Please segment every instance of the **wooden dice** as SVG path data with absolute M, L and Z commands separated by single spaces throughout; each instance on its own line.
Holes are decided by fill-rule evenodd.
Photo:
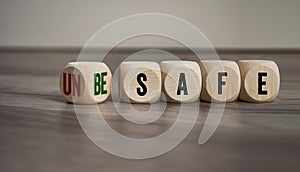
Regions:
M 60 77 L 60 89 L 65 99 L 69 102 L 79 104 L 91 104 L 103 102 L 107 99 L 111 92 L 112 76 L 111 72 L 108 67 L 104 63 L 94 62 L 69 62 L 65 67 Z
M 274 100 L 278 95 L 280 84 L 280 76 L 278 67 L 275 62 L 266 60 L 241 60 L 237 63 L 233 61 L 219 60 L 204 60 L 199 63 L 191 61 L 163 61 L 159 64 L 155 62 L 143 61 L 129 61 L 121 63 L 119 67 L 119 92 L 120 100 L 124 102 L 135 103 L 151 103 L 160 100 L 170 102 L 185 103 L 197 101 L 200 97 L 201 100 L 209 102 L 232 102 L 238 98 L 243 101 L 252 102 L 269 102 Z M 60 77 L 60 89 L 64 97 L 68 102 L 80 104 L 88 104 L 99 103 L 105 101 L 111 93 L 112 85 L 112 75 L 109 69 L 104 63 L 96 62 L 70 62 L 65 67 Z
M 209 102 L 213 101 L 222 102 L 231 102 L 237 99 L 239 95 L 241 83 L 240 73 L 238 65 L 234 61 L 214 60 L 206 60 L 200 62 L 200 66 L 202 74 L 203 82 L 202 91 L 200 96 L 201 100 Z
M 201 82 L 202 84 L 201 72 L 198 63 L 191 61 L 162 61 L 160 64 L 162 75 L 162 88 L 164 95 L 163 94 L 160 100 L 170 102 L 183 102 L 181 103 L 193 102 L 199 99 L 200 94 L 201 90 Z
M 126 62 L 122 62 L 119 67 L 119 90 L 120 100 L 124 102 L 137 103 L 150 103 L 158 101 L 160 99 L 161 91 L 161 73 L 159 64 L 155 62 L 137 61 L 128 61 Z
M 278 67 L 276 63 L 272 61 L 264 60 L 239 60 L 238 63 L 241 73 L 242 83 L 241 88 L 241 92 L 239 98 L 241 100 L 249 102 L 269 102 L 274 100 L 277 96 L 279 91 L 280 83 L 280 76 Z

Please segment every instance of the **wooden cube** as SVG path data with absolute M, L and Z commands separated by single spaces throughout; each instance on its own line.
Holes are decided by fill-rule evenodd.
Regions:
M 200 62 L 200 66 L 202 74 L 202 91 L 200 97 L 201 100 L 209 102 L 213 101 L 220 102 L 231 102 L 237 99 L 239 95 L 241 84 L 241 80 L 240 73 L 238 65 L 234 61 L 216 60 L 206 60 Z
M 173 102 L 193 102 L 200 99 L 199 98 L 201 90 L 201 85 L 202 81 L 200 68 L 197 62 L 189 61 L 161 61 L 160 65 L 162 73 L 162 89 L 164 93 L 161 98 L 162 101 Z
M 124 102 L 133 103 L 150 103 L 158 101 L 160 97 L 161 93 L 161 73 L 159 64 L 155 62 L 137 61 L 128 61 L 126 62 L 122 62 L 119 67 L 119 90 L 120 100 Z
M 249 102 L 269 102 L 274 100 L 277 96 L 279 91 L 280 83 L 280 77 L 279 70 L 277 65 L 274 61 L 262 60 L 239 60 L 238 63 L 240 69 L 241 75 L 242 80 L 241 91 L 239 98 L 241 100 Z
M 93 104 L 102 102 L 106 100 L 111 93 L 112 79 L 112 75 L 110 70 L 106 64 L 98 62 L 69 62 L 65 67 L 60 77 L 60 89 L 65 99 L 69 102 L 79 104 Z

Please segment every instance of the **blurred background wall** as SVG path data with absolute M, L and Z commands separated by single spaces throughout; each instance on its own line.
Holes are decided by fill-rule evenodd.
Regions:
M 0 0 L 0 46 L 22 46 L 45 47 L 79 47 L 83 45 L 92 34 L 105 25 L 121 17 L 138 13 L 153 12 L 170 14 L 184 19 L 195 25 L 204 32 L 215 47 L 220 48 L 288 48 L 300 49 L 300 0 L 194 0 L 150 0 L 146 1 L 140 0 L 72 0 Z M 125 46 L 165 46 L 164 41 L 154 40 L 149 39 L 148 41 L 140 42 L 131 41 Z

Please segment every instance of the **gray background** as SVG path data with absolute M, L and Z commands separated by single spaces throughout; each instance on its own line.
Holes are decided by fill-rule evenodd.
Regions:
M 149 0 L 147 1 L 135 0 L 110 1 L 92 0 L 83 1 L 77 0 L 1 0 L 0 5 L 0 21 L 1 25 L 0 34 L 0 46 L 25 46 L 42 47 L 81 47 L 93 33 L 105 25 L 121 17 L 138 13 L 150 12 L 171 14 L 184 19 L 195 25 L 204 32 L 216 48 L 281 48 L 296 49 L 300 48 L 300 22 L 299 18 L 300 14 L 300 0 L 294 0 L 204 0 L 190 1 L 168 0 Z M 135 47 L 142 46 L 152 46 L 167 47 L 176 45 L 169 42 L 167 43 L 162 39 L 148 38 L 141 41 L 136 40 L 126 42 L 123 46 Z

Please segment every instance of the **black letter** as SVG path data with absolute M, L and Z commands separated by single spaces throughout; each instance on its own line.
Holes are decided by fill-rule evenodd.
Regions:
M 221 95 L 222 93 L 222 85 L 226 85 L 226 82 L 222 80 L 223 75 L 224 76 L 227 76 L 227 72 L 218 72 L 218 94 Z
M 137 88 L 137 91 L 138 95 L 142 96 L 146 95 L 147 91 L 147 87 L 146 86 L 142 81 L 141 79 L 143 78 L 143 81 L 147 81 L 147 76 L 143 73 L 141 73 L 137 75 L 137 81 L 141 87 L 142 87 L 143 91 L 141 91 L 141 88 Z
M 180 73 L 178 86 L 177 95 L 180 95 L 182 90 L 183 92 L 184 90 L 184 95 L 188 95 L 188 92 L 186 84 L 185 73 Z
M 266 81 L 262 81 L 262 77 L 265 76 L 267 76 L 267 73 L 265 72 L 259 72 L 258 75 L 258 94 L 263 95 L 267 95 L 267 91 L 265 90 L 264 92 L 262 89 L 262 85 L 266 85 Z

